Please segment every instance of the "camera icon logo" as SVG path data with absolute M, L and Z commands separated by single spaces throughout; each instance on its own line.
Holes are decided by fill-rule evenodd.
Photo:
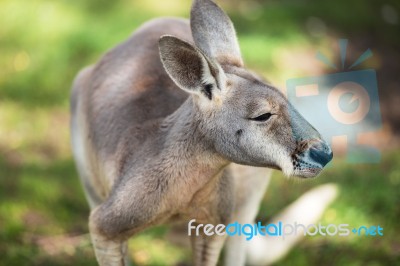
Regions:
M 313 77 L 296 78 L 287 80 L 286 84 L 288 100 L 321 134 L 324 139 L 332 145 L 335 151 L 335 139 L 345 140 L 346 160 L 352 163 L 377 163 L 380 159 L 380 154 L 379 150 L 371 146 L 365 145 L 359 143 L 359 138 L 362 134 L 379 131 L 381 127 L 381 118 L 376 73 L 373 69 L 351 71 L 350 69 L 372 56 L 371 50 L 367 50 L 358 60 L 345 71 L 344 61 L 346 53 L 347 40 L 339 40 L 341 56 L 342 68 L 342 72 Z M 317 58 L 333 68 L 337 70 L 337 67 L 321 54 L 317 53 Z
M 350 81 L 340 83 L 333 88 L 328 95 L 327 103 L 329 112 L 334 119 L 338 122 L 344 124 L 356 124 L 362 121 L 368 113 L 370 109 L 370 100 L 368 92 L 360 84 Z M 346 94 L 352 95 L 352 97 L 348 103 L 348 106 L 355 102 L 358 104 L 354 111 L 343 111 L 346 109 L 346 105 L 340 105 L 340 100 L 347 95 Z

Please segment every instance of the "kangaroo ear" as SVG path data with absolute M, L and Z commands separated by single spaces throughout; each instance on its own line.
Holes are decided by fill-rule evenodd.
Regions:
M 233 24 L 229 18 L 220 7 L 210 0 L 194 0 L 191 11 L 190 22 L 193 37 L 196 45 L 206 54 L 212 58 L 216 58 L 217 61 L 222 64 L 231 64 L 237 66 L 243 66 L 243 63 L 238 42 Z
M 182 89 L 189 92 L 204 96 L 211 100 L 215 90 L 221 90 L 220 82 L 223 72 L 219 66 L 205 55 L 197 48 L 190 44 L 182 40 L 172 36 L 162 36 L 159 41 L 159 47 L 161 60 L 165 70 L 174 82 Z

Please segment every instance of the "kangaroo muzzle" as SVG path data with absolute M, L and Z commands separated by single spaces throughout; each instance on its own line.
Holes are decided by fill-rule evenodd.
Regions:
M 324 141 L 313 145 L 309 148 L 309 160 L 313 161 L 311 162 L 313 163 L 318 164 L 322 167 L 321 168 L 331 161 L 333 157 L 333 153 L 331 149 L 328 144 Z
M 295 169 L 296 175 L 303 177 L 313 177 L 320 173 L 323 168 L 331 161 L 333 157 L 333 153 L 329 145 L 323 140 L 315 141 L 300 153 L 296 155 Z

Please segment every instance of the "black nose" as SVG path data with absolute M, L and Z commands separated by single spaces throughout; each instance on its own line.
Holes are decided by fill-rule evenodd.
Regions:
M 319 164 L 323 167 L 332 160 L 333 156 L 332 150 L 330 148 L 326 143 L 320 143 L 316 145 L 314 145 L 311 147 L 310 148 L 309 154 L 311 159 L 315 162 Z

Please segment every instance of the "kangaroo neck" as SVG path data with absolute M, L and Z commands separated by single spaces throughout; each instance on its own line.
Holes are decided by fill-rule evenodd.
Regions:
M 212 142 L 204 131 L 203 125 L 204 121 L 198 114 L 200 113 L 197 109 L 197 107 L 190 96 L 175 112 L 164 119 L 160 124 L 159 131 L 160 129 L 161 134 L 165 134 L 163 145 L 160 155 L 163 160 L 170 160 L 167 158 L 172 158 L 176 163 L 176 170 L 193 172 L 197 168 L 205 168 L 209 171 L 217 173 L 225 166 L 230 163 L 221 157 L 215 150 Z

